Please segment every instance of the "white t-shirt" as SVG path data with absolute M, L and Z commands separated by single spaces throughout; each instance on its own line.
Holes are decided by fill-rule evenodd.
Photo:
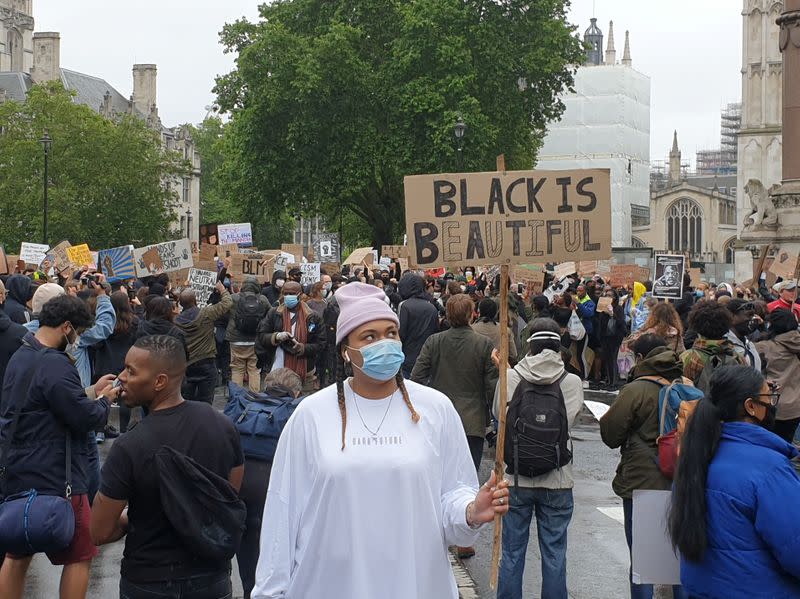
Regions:
M 263 519 L 260 556 L 252 599 L 282 598 L 297 599 L 328 597 L 355 599 L 457 599 L 458 592 L 447 555 L 449 545 L 471 546 L 479 534 L 466 525 L 466 506 L 476 497 L 478 482 L 460 419 L 448 398 L 437 391 L 407 380 L 405 384 L 421 420 L 415 425 L 398 389 L 392 400 L 356 399 L 348 381 L 345 385 L 347 420 L 345 450 L 341 451 L 341 420 L 335 384 L 303 400 L 289 421 L 279 441 L 273 465 Z

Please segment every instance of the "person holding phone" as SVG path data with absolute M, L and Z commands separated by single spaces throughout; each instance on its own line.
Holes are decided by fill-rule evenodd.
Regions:
M 287 281 L 281 289 L 280 304 L 270 310 L 259 325 L 256 341 L 256 353 L 259 358 L 259 363 L 264 363 L 263 374 L 279 368 L 289 368 L 303 380 L 303 394 L 318 389 L 318 382 L 315 365 L 317 355 L 325 351 L 326 333 L 322 318 L 300 299 L 302 288 L 300 284 L 294 281 Z

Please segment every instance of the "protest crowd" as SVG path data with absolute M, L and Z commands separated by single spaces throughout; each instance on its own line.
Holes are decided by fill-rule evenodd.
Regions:
M 21 259 L 0 277 L 0 484 L 5 501 L 0 506 L 0 598 L 22 599 L 32 554 L 45 552 L 53 566 L 62 566 L 61 597 L 86 597 L 92 560 L 103 545 L 124 539 L 119 597 L 231 598 L 231 562 L 235 555 L 246 598 L 454 598 L 458 595 L 447 552 L 471 559 L 479 531 L 504 516 L 497 598 L 521 599 L 525 567 L 541 569 L 541 598 L 567 599 L 567 536 L 574 511 L 571 429 L 583 407 L 586 391 L 605 391 L 614 401 L 599 421 L 603 443 L 621 452 L 613 489 L 622 501 L 627 543 L 633 557 L 632 503 L 636 490 L 672 490 L 668 535 L 680 553 L 680 585 L 673 588 L 673 597 L 800 597 L 800 523 L 789 507 L 800 503 L 800 482 L 792 461 L 799 455 L 793 443 L 800 419 L 800 339 L 796 281 L 711 284 L 683 271 L 676 296 L 665 300 L 638 271 L 595 262 L 513 268 L 505 307 L 500 305 L 499 267 L 414 268 L 403 253 L 363 252 L 341 264 L 314 263 L 295 253 L 199 247 L 190 273 L 183 260 L 149 268 L 148 257 L 121 256 L 137 268 L 125 274 L 101 252 L 94 266 L 71 264 L 47 252 L 39 265 Z M 501 350 L 508 352 L 505 480 L 478 480 L 481 459 L 496 445 L 499 419 Z M 525 563 L 530 529 L 535 522 L 542 563 Z M 654 588 L 629 578 L 631 598 L 654 597 Z M 500 330 L 500 310 L 508 309 L 508 331 Z M 97 444 L 112 444 L 102 464 Z M 247 275 L 250 261 L 269 264 Z M 676 278 L 668 266 L 661 279 Z

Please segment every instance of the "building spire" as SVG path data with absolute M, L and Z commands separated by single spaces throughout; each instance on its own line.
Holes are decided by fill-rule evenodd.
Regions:
M 674 133 L 672 149 L 669 155 L 669 160 L 670 164 L 669 169 L 669 178 L 672 185 L 680 184 L 681 178 L 681 153 L 678 145 L 677 132 L 675 129 Z
M 677 132 L 678 131 L 674 130 L 674 134 L 672 148 L 671 153 L 674 154 L 679 152 L 678 140 L 677 136 Z
M 605 55 L 605 64 L 610 65 L 614 65 L 616 62 L 616 55 L 614 37 L 613 25 L 613 21 L 610 21 L 609 25 L 608 36 L 608 42 L 607 49 Z
M 624 52 L 622 62 L 624 66 L 632 67 L 632 62 L 630 50 L 630 46 L 629 31 L 626 30 L 625 35 L 625 39 Z

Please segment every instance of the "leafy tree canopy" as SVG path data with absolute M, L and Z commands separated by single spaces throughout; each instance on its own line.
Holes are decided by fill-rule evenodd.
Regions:
M 227 50 L 238 54 L 236 70 L 218 79 L 215 90 L 222 110 L 232 113 L 231 134 L 248 184 L 256 191 L 248 198 L 251 208 L 266 212 L 283 210 L 316 212 L 331 215 L 344 208 L 362 218 L 365 233 L 376 245 L 398 239 L 404 228 L 403 176 L 411 174 L 450 171 L 458 168 L 453 128 L 460 115 L 468 125 L 463 152 L 465 170 L 494 170 L 495 155 L 505 152 L 509 169 L 531 167 L 548 122 L 559 117 L 564 108 L 557 95 L 573 83 L 571 66 L 582 62 L 583 48 L 566 19 L 566 0 L 280 0 L 262 6 L 258 24 L 242 20 L 226 25 L 220 37 Z
M 25 103 L 10 101 L 0 104 L 0 240 L 10 252 L 16 252 L 22 241 L 41 242 L 43 227 L 43 182 L 44 154 L 40 139 L 46 130 L 52 139 L 49 163 L 49 243 L 54 244 L 68 238 L 73 244 L 88 243 L 94 250 L 128 244 L 142 245 L 169 239 L 173 216 L 171 210 L 179 198 L 171 184 L 190 171 L 179 153 L 163 150 L 158 132 L 149 129 L 144 121 L 130 115 L 111 121 L 85 106 L 74 103 L 74 94 L 65 90 L 59 81 L 32 87 Z

